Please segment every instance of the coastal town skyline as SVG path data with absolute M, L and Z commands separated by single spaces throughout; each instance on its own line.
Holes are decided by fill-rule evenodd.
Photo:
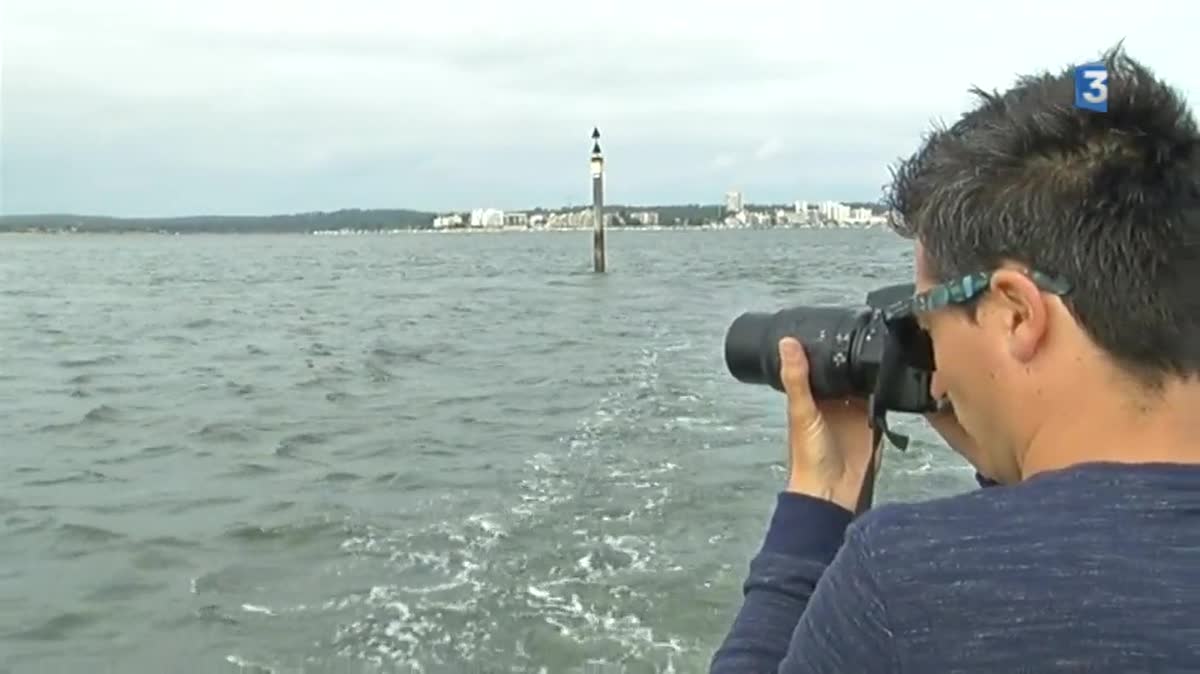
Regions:
M 370 209 L 352 208 L 267 215 L 208 214 L 162 217 L 114 217 L 105 215 L 68 213 L 16 214 L 0 215 L 0 232 L 25 233 L 153 232 L 162 233 L 250 233 L 255 232 L 360 233 L 414 231 L 492 231 L 496 230 L 563 231 L 594 228 L 594 216 L 591 206 L 571 204 L 550 207 L 542 206 L 514 211 L 485 207 L 436 212 L 397 208 Z M 609 204 L 604 207 L 605 226 L 617 229 L 713 228 L 722 229 L 777 227 L 797 228 L 824 227 L 862 228 L 878 226 L 886 221 L 887 213 L 881 202 L 863 201 L 853 202 L 796 200 L 789 203 L 751 203 L 739 189 L 726 192 L 720 202 L 652 205 Z
M 661 211 L 671 207 L 611 205 L 604 208 L 604 227 L 654 227 L 719 226 L 723 228 L 740 228 L 782 226 L 803 227 L 866 227 L 884 224 L 888 219 L 881 204 L 869 202 L 845 202 L 830 200 L 813 202 L 803 199 L 793 201 L 787 205 L 750 203 L 740 189 L 726 191 L 722 201 L 707 207 L 699 206 L 699 212 L 688 217 L 679 215 L 664 217 Z M 485 207 L 443 212 L 434 217 L 432 225 L 433 230 L 474 229 L 583 229 L 594 227 L 594 215 L 591 207 L 582 205 L 555 209 L 522 209 L 514 211 L 491 207 Z

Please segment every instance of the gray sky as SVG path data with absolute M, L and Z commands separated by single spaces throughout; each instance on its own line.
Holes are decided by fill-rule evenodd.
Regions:
M 968 103 L 967 87 L 1006 88 L 1018 74 L 1089 60 L 1124 37 L 1127 49 L 1197 100 L 1200 88 L 1195 30 L 1200 23 L 1200 3 L 1054 0 L 992 2 L 940 1 L 662 1 L 453 0 L 4 0 L 0 8 L 3 213 L 66 212 L 119 215 L 246 214 L 385 207 L 437 210 L 490 206 L 511 209 L 589 201 L 588 159 L 592 125 L 600 125 L 607 159 L 609 201 L 624 203 L 716 203 L 727 189 L 742 189 L 750 202 L 876 198 L 894 160 L 912 151 L 933 118 L 953 119 Z

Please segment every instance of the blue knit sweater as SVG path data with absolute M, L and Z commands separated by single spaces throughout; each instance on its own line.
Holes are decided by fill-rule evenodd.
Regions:
M 922 503 L 880 505 L 853 521 L 851 513 L 828 502 L 789 493 L 780 494 L 762 548 L 752 560 L 739 613 L 712 661 L 713 674 L 909 672 L 1200 672 L 1200 465 L 1092 463 L 1038 475 L 1015 486 L 998 486 Z

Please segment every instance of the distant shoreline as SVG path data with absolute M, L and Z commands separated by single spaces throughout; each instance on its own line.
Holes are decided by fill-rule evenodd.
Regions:
M 322 231 L 310 233 L 317 236 L 353 236 L 415 233 L 461 235 L 496 233 L 589 233 L 594 231 L 592 227 L 564 228 L 483 227 L 467 228 L 421 229 L 406 230 Z M 732 226 L 720 224 L 707 224 L 703 225 L 669 226 L 605 226 L 604 231 L 636 232 L 657 231 L 753 231 L 776 230 L 798 230 L 802 229 L 823 230 L 839 229 L 844 230 L 856 230 L 877 229 L 877 226 L 848 225 L 842 226 L 782 225 L 744 226 Z
M 347 209 L 272 215 L 204 215 L 161 217 L 121 217 L 56 213 L 0 215 L 0 233 L 139 233 L 173 235 L 196 234 L 256 234 L 279 233 L 316 235 L 428 233 L 480 233 L 546 231 L 592 231 L 594 213 L 590 208 L 572 206 L 549 209 L 541 208 L 511 213 L 487 209 L 443 214 L 405 209 Z M 810 227 L 864 228 L 883 223 L 880 204 L 826 202 L 813 209 L 803 202 L 788 205 L 752 204 L 732 210 L 717 204 L 687 204 L 639 207 L 612 205 L 604 207 L 606 228 L 614 232 L 635 231 L 753 229 L 790 229 Z
M 436 229 L 426 228 L 412 228 L 353 230 L 280 231 L 248 229 L 244 230 L 228 230 L 156 231 L 137 229 L 92 229 L 70 230 L 59 229 L 33 230 L 0 230 L 0 236 L 198 236 L 202 235 L 223 236 L 267 235 L 274 236 L 310 236 L 335 237 L 410 235 L 456 235 L 557 233 L 584 234 L 593 232 L 592 227 L 563 228 L 481 227 Z M 879 225 L 866 225 L 852 224 L 843 226 L 785 225 L 745 226 L 732 226 L 720 224 L 669 226 L 605 226 L 605 232 L 696 231 L 749 231 L 782 230 L 865 230 L 879 229 Z

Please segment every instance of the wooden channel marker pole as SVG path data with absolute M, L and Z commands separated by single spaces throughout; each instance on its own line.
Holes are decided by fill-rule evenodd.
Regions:
M 600 134 L 598 128 L 594 128 L 592 136 L 594 143 L 590 160 L 592 180 L 593 212 L 594 225 L 593 248 L 594 272 L 599 273 L 605 273 L 606 267 L 604 217 L 603 210 L 604 162 L 599 143 Z

